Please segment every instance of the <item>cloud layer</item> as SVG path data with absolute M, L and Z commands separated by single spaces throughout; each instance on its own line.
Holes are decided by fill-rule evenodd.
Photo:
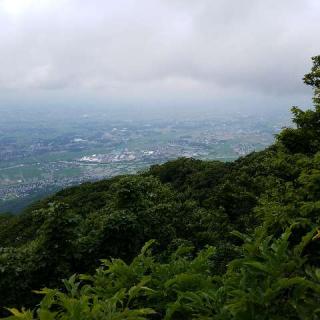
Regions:
M 89 92 L 117 99 L 152 99 L 168 97 L 197 100 L 206 97 L 222 97 L 227 94 L 240 95 L 254 94 L 280 96 L 305 94 L 306 90 L 301 83 L 301 78 L 310 66 L 309 57 L 320 53 L 320 2 L 316 0 L 243 0 L 239 1 L 229 0 L 92 0 L 88 1 L 72 0 L 0 0 L 0 92 L 25 89 L 34 91 L 58 91 L 73 90 L 79 92 Z

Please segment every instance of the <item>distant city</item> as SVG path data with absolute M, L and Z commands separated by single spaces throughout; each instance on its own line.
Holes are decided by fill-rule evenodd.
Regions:
M 230 161 L 255 151 L 263 149 L 274 141 L 274 135 L 287 123 L 287 119 L 281 116 L 265 117 L 242 114 L 235 114 L 204 119 L 194 119 L 112 120 L 105 114 L 97 115 L 90 117 L 86 114 L 82 114 L 65 122 L 45 116 L 40 123 L 32 117 L 18 121 L 13 118 L 8 122 L 2 117 L 0 131 L 0 212 L 10 211 L 17 212 L 26 206 L 32 201 L 64 188 L 88 181 L 94 181 L 122 174 L 130 174 L 147 169 L 149 166 L 180 157 L 190 157 L 200 159 L 215 159 L 225 161 Z

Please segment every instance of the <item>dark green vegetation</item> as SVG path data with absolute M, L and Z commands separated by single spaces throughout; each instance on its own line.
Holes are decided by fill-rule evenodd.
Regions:
M 320 56 L 313 58 L 314 66 L 310 74 L 306 75 L 305 82 L 315 88 L 314 110 L 293 109 L 296 128 L 283 130 L 274 145 L 264 151 L 251 154 L 232 163 L 182 159 L 151 167 L 149 171 L 138 175 L 118 177 L 65 190 L 30 207 L 20 216 L 3 215 L 0 219 L 0 300 L 2 305 L 20 308 L 24 306 L 33 311 L 11 309 L 13 319 L 222 319 L 320 319 L 320 92 Z M 31 295 L 31 291 L 49 287 L 58 289 L 43 289 Z

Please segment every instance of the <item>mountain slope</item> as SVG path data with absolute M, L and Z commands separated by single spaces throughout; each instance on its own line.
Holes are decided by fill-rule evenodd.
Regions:
M 232 163 L 180 159 L 152 167 L 144 173 L 91 183 L 64 190 L 31 206 L 19 216 L 0 216 L 0 300 L 2 305 L 35 308 L 35 312 L 12 310 L 12 319 L 252 319 L 320 319 L 320 313 L 320 147 L 319 140 L 320 126 L 320 56 L 313 58 L 314 66 L 304 81 L 315 89 L 314 110 L 293 109 L 296 128 L 284 129 L 273 146 L 261 152 L 251 154 Z M 40 292 L 46 296 L 38 307 L 39 295 L 29 293 L 34 289 L 38 290 L 45 287 L 59 288 Z M 62 289 L 61 279 L 71 277 Z M 84 273 L 93 275 L 71 276 L 75 273 Z

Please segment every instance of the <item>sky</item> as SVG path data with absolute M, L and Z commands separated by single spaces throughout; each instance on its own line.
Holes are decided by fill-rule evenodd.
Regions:
M 130 106 L 142 105 L 148 108 L 197 108 L 205 106 L 214 110 L 219 107 L 230 108 L 237 106 L 240 110 L 248 105 L 254 109 L 275 107 L 288 109 L 293 104 L 310 103 L 311 91 L 301 83 L 303 75 L 310 69 L 311 63 L 310 57 L 320 53 L 320 0 L 115 0 L 0 0 L 0 107 L 14 107 L 20 105 L 47 105 L 52 108 L 60 104 L 66 107 L 79 104 L 91 106 L 96 105 Z

